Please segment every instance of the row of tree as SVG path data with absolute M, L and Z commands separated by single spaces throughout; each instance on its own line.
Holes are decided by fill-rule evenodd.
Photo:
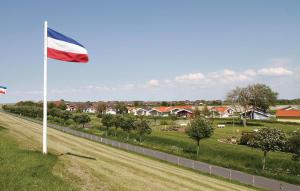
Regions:
M 109 129 L 115 127 L 114 132 L 116 137 L 118 128 L 122 129 L 127 135 L 127 141 L 129 140 L 131 131 L 135 131 L 138 133 L 139 137 L 139 141 L 142 142 L 143 136 L 146 134 L 151 134 L 152 130 L 149 124 L 146 120 L 139 118 L 134 117 L 136 116 L 130 115 L 117 115 L 105 114 L 101 115 L 97 116 L 102 119 L 101 120 L 102 125 L 106 128 L 106 135 L 108 135 L 108 133 Z
M 65 126 L 67 121 L 72 120 L 77 124 L 81 124 L 83 128 L 84 128 L 87 123 L 91 121 L 90 117 L 86 114 L 77 114 L 73 115 L 71 112 L 60 109 L 56 107 L 52 107 L 48 109 L 48 118 L 53 119 L 51 118 L 56 118 L 61 119 L 55 122 L 60 122 L 63 126 L 64 124 Z M 5 105 L 4 104 L 3 109 L 9 112 L 28 117 L 33 118 L 42 118 L 43 114 L 43 108 L 36 105 L 32 105 L 31 103 L 27 103 L 24 105 L 20 104 L 12 105 Z

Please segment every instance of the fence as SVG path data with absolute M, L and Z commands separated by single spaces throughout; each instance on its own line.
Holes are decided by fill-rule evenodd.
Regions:
M 300 186 L 298 186 L 280 181 L 267 178 L 259 176 L 249 174 L 242 172 L 221 167 L 209 164 L 202 162 L 189 159 L 166 153 L 159 151 L 150 149 L 121 142 L 113 140 L 90 134 L 79 131 L 66 127 L 50 124 L 48 126 L 57 130 L 76 136 L 88 139 L 94 141 L 102 143 L 110 146 L 129 151 L 137 153 L 154 158 L 169 162 L 170 163 L 199 171 L 213 175 L 219 176 L 227 179 L 237 181 L 249 185 L 270 190 L 279 191 L 300 191 Z M 9 113 L 9 114 L 37 123 L 42 123 L 39 121 L 22 117 L 14 114 Z

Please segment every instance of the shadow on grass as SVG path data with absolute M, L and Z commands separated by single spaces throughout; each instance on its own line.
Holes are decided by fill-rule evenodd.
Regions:
M 2 130 L 6 130 L 8 129 L 0 125 L 0 131 Z
M 92 160 L 96 160 L 96 158 L 85 156 L 72 153 L 68 152 L 65 154 L 78 157 Z

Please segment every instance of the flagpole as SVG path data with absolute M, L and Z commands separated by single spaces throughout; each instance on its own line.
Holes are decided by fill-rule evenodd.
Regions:
M 46 20 L 44 23 L 44 81 L 43 92 L 44 96 L 43 101 L 43 154 L 47 154 L 47 34 L 48 24 Z

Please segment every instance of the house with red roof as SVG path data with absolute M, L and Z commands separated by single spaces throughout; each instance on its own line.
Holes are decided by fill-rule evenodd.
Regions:
M 286 108 L 280 109 L 276 111 L 276 117 L 278 121 L 293 122 L 295 122 L 300 123 L 300 110 L 299 108 L 290 107 Z
M 179 117 L 183 117 L 188 118 L 186 117 L 191 117 L 193 113 L 192 110 L 192 106 L 161 106 L 159 107 L 155 107 L 146 112 L 148 116 L 161 116 L 166 117 L 172 115 L 178 116 Z
M 225 118 L 229 117 L 233 115 L 234 111 L 230 106 L 215 106 L 211 108 L 210 109 L 211 113 L 212 111 L 213 117 Z

